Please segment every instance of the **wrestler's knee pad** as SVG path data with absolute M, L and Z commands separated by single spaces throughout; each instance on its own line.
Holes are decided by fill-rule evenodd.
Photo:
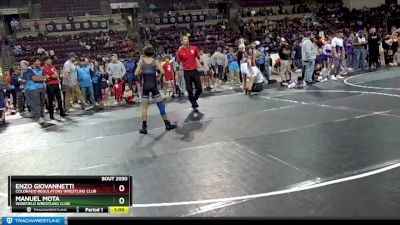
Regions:
M 163 101 L 159 101 L 158 103 L 157 101 L 157 105 L 159 109 L 161 116 L 162 116 L 166 115 L 165 106 L 164 102 Z

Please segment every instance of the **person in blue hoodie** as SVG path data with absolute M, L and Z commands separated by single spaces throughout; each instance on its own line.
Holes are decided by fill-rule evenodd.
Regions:
M 131 90 L 132 89 L 133 91 L 133 86 L 135 83 L 135 78 L 134 73 L 136 69 L 136 65 L 134 60 L 133 59 L 133 55 L 132 53 L 128 53 L 127 58 L 127 60 L 123 63 L 125 67 L 126 71 L 125 79 L 125 82 L 129 84 Z
M 77 68 L 78 81 L 80 86 L 81 91 L 84 98 L 90 105 L 94 105 L 96 103 L 95 101 L 93 87 L 91 75 L 92 66 L 88 62 L 90 61 L 89 60 L 85 58 L 80 58 L 78 67 Z
M 94 94 L 94 98 L 96 102 L 101 102 L 101 77 L 101 72 L 99 71 L 99 67 L 96 63 L 92 66 L 94 70 L 92 74 L 93 74 L 91 80 L 92 78 L 93 90 Z

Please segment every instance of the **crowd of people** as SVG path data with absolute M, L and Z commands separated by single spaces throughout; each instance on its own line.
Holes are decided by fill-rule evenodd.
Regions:
M 30 62 L 22 60 L 11 70 L 2 74 L 0 81 L 0 88 L 6 90 L 0 97 L 7 100 L 0 107 L 2 115 L 7 107 L 19 112 L 22 117 L 31 117 L 40 123 L 45 123 L 44 106 L 46 106 L 50 119 L 54 119 L 54 112 L 58 111 L 61 117 L 65 117 L 73 110 L 72 103 L 79 103 L 83 110 L 107 106 L 111 97 L 115 98 L 118 105 L 142 102 L 143 127 L 141 133 L 147 133 L 147 109 L 149 93 L 153 94 L 167 127 L 174 127 L 168 122 L 158 88 L 162 89 L 165 95 L 176 97 L 187 95 L 194 109 L 198 108 L 197 100 L 202 92 L 214 90 L 224 86 L 234 89 L 241 89 L 244 94 L 252 95 L 263 90 L 264 84 L 277 82 L 281 87 L 300 88 L 320 82 L 342 79 L 349 72 L 384 66 L 400 66 L 399 29 L 394 26 L 388 31 L 377 24 L 366 24 L 361 17 L 357 17 L 355 23 L 349 25 L 337 23 L 336 18 L 346 18 L 347 13 L 340 14 L 337 10 L 340 5 L 325 9 L 335 16 L 324 16 L 324 21 L 335 17 L 336 28 L 328 29 L 329 24 L 312 16 L 298 19 L 285 19 L 240 22 L 238 32 L 223 22 L 214 26 L 192 26 L 182 29 L 156 30 L 149 28 L 143 29 L 143 37 L 151 47 L 144 48 L 142 56 L 132 49 L 133 42 L 122 44 L 116 54 L 94 55 L 69 53 L 66 61 L 60 69 L 52 64 L 56 54 L 40 46 L 36 49 L 31 49 L 33 58 Z M 115 37 L 106 33 L 92 37 L 80 36 L 70 38 L 84 48 L 89 49 L 96 48 L 97 43 L 113 45 L 117 41 Z M 376 17 L 381 17 L 379 9 L 371 9 Z M 29 46 L 17 46 L 24 54 Z M 301 73 L 301 77 L 292 76 L 296 72 Z M 320 12 L 321 8 L 317 8 L 313 11 Z M 123 56 L 121 62 L 117 56 Z M 4 124 L 4 115 L 1 120 Z

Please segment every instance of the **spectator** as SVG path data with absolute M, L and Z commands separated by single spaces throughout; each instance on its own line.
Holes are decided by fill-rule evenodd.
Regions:
M 215 60 L 217 68 L 217 72 L 220 85 L 222 83 L 224 79 L 223 74 L 224 76 L 224 70 L 225 58 L 223 54 L 222 55 L 222 51 L 221 47 L 218 47 L 216 52 L 211 56 L 211 60 Z
M 305 79 L 304 79 L 308 85 L 311 85 L 315 83 L 312 79 L 313 74 L 315 66 L 315 60 L 317 55 L 317 51 L 316 46 L 312 43 L 311 39 L 315 38 L 314 37 L 314 34 L 312 32 L 308 31 L 307 33 L 306 31 L 305 37 L 302 41 L 301 47 L 302 49 L 302 57 L 303 63 L 305 67 Z
M 97 61 L 94 61 L 93 64 L 94 65 L 93 67 L 94 71 L 93 72 L 92 71 L 93 75 L 91 79 L 93 87 L 94 97 L 94 98 L 97 103 L 101 102 L 101 73 L 99 69 L 99 66 Z
M 280 82 L 282 86 L 287 86 L 289 83 L 291 79 L 290 70 L 291 67 L 290 62 L 290 54 L 291 52 L 288 43 L 287 44 L 286 40 L 283 40 L 279 48 L 279 56 L 281 63 L 280 78 Z
M 86 58 L 80 58 L 79 63 L 77 67 L 77 75 L 79 83 L 79 84 L 83 97 L 88 104 L 93 106 L 96 102 L 94 96 L 93 86 L 91 77 L 91 73 L 93 70 L 92 65 L 88 63 L 88 59 Z
M 43 71 L 40 67 L 41 67 L 41 60 L 35 56 L 31 61 L 31 67 L 28 68 L 23 75 L 23 79 L 26 80 L 25 89 L 27 100 L 32 113 L 32 118 L 40 124 L 45 123 L 44 115 L 45 95 L 45 89 L 44 82 L 46 81 L 46 77 L 44 76 Z
M 354 69 L 355 71 L 364 70 L 365 54 L 365 49 L 367 46 L 367 42 L 363 34 L 365 33 L 363 32 L 365 31 L 362 30 L 358 31 L 357 36 L 353 38 L 352 47 L 353 45 L 354 64 Z
M 41 56 L 45 54 L 46 50 L 40 46 L 39 46 L 37 50 L 37 54 Z
M 332 42 L 333 56 L 333 68 L 331 72 L 331 80 L 343 79 L 343 78 L 339 73 L 340 69 L 342 68 L 345 57 L 344 47 L 343 38 L 343 32 L 339 31 L 337 35 L 333 38 Z
M 0 126 L 4 126 L 6 124 L 5 121 L 6 104 L 5 103 L 4 91 L 5 87 L 4 82 L 2 70 L 1 66 L 0 68 Z
M 115 54 L 114 53 L 111 57 L 111 63 L 108 64 L 107 68 L 107 72 L 110 76 L 110 80 L 111 78 L 114 85 L 117 80 L 121 80 L 126 74 L 126 70 L 124 64 L 122 63 L 118 60 L 118 56 Z
M 109 82 L 109 78 L 105 71 L 103 66 L 101 66 L 99 67 L 100 77 L 101 98 L 104 102 L 108 100 L 109 92 L 110 92 L 109 89 L 110 85 Z
M 202 86 L 206 89 L 204 90 L 210 91 L 212 90 L 211 85 L 211 83 L 215 83 L 215 81 L 213 81 L 213 76 L 211 70 L 212 65 L 211 64 L 211 57 L 207 49 L 201 49 L 200 52 L 200 61 L 204 63 L 203 64 L 199 63 L 198 66 L 200 72 L 204 74 L 202 77 Z
M 126 72 L 126 74 L 124 77 L 125 82 L 129 85 L 131 89 L 132 89 L 135 84 L 135 79 L 134 72 L 136 69 L 136 65 L 133 59 L 133 54 L 131 53 L 130 52 L 127 56 L 127 60 L 125 60 L 123 64 L 124 64 Z
M 164 62 L 163 66 L 164 74 L 163 78 L 164 86 L 164 92 L 166 95 L 168 90 L 172 90 L 173 96 L 174 97 L 176 97 L 176 90 L 174 82 L 174 73 L 173 66 L 170 62 L 170 58 L 167 54 L 164 58 Z
M 400 46 L 397 50 L 397 51 L 394 56 L 395 61 L 399 67 L 400 65 Z
M 30 108 L 28 99 L 30 99 L 26 96 L 29 94 L 25 91 L 25 87 L 26 81 L 23 76 L 25 73 L 29 68 L 29 62 L 24 60 L 23 59 L 20 63 L 21 74 L 20 75 L 18 80 L 20 85 L 19 88 L 22 91 L 19 93 L 17 92 L 18 109 L 19 109 L 20 116 L 26 118 L 30 118 L 32 117 L 32 113 L 30 112 Z M 28 112 L 25 112 L 24 110 L 25 104 L 25 100 L 28 107 Z
M 48 101 L 47 104 L 47 108 L 50 115 L 50 119 L 54 121 L 54 100 L 58 101 L 57 102 L 57 107 L 59 111 L 61 117 L 65 117 L 66 115 L 64 111 L 63 103 L 61 95 L 60 84 L 59 75 L 56 68 L 52 63 L 52 59 L 50 57 L 46 56 L 43 60 L 45 65 L 44 64 L 43 70 L 44 74 L 46 77 L 46 88 Z
M 354 68 L 354 64 L 353 47 L 352 43 L 354 38 L 353 32 L 352 34 L 351 32 L 345 41 L 344 45 L 345 45 L 346 62 L 346 66 L 347 66 L 349 70 L 353 70 L 351 69 Z
M 379 56 L 379 47 L 381 43 L 381 41 L 380 37 L 376 32 L 376 28 L 371 28 L 370 31 L 368 38 L 369 59 L 369 68 L 372 68 L 373 63 L 374 64 L 376 68 L 380 67 Z
M 229 48 L 229 52 L 227 55 L 228 62 L 229 64 L 228 68 L 229 72 L 229 79 L 231 83 L 231 89 L 232 89 L 240 84 L 240 80 L 239 75 L 240 77 L 239 70 L 240 70 L 239 65 L 236 60 L 236 55 L 233 48 Z
M 11 28 L 14 33 L 19 29 L 19 24 L 20 26 L 19 21 L 17 21 L 14 17 L 10 23 Z
M 68 61 L 66 61 L 63 67 L 63 83 L 65 87 L 66 91 L 65 92 L 65 112 L 67 113 L 70 111 L 71 107 L 71 99 L 78 99 L 80 102 L 81 106 L 83 110 L 89 109 L 89 107 L 86 102 L 82 95 L 82 93 L 78 85 L 77 68 L 75 64 L 76 64 L 76 58 L 77 58 L 76 54 L 72 52 L 68 54 Z
M 35 21 L 33 25 L 35 30 L 35 31 L 39 31 L 40 27 L 39 23 L 36 21 Z
M 300 43 L 296 41 L 294 45 L 294 48 L 293 49 L 295 53 L 294 58 L 295 64 L 297 69 L 301 70 L 303 67 L 301 57 L 301 52 L 302 52 L 301 48 Z

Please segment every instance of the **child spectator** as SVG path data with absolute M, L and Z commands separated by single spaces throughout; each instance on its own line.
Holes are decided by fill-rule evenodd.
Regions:
M 165 62 L 163 66 L 164 72 L 165 72 L 163 77 L 164 87 L 164 93 L 166 94 L 169 89 L 171 91 L 172 88 L 173 95 L 175 98 L 176 94 L 176 89 L 174 83 L 174 73 L 173 66 L 170 62 L 170 58 L 169 56 L 165 56 L 164 60 Z
M 94 72 L 94 75 L 92 76 L 92 80 L 94 96 L 96 102 L 101 102 L 101 95 L 100 97 L 101 89 L 101 73 L 97 67 Z
M 125 83 L 125 89 L 123 95 L 124 101 L 125 99 L 126 104 L 133 104 L 135 103 L 133 97 L 133 92 L 128 83 Z
M 101 84 L 100 82 L 101 93 L 101 97 L 102 101 L 108 101 L 109 91 L 110 93 L 109 87 L 109 83 L 108 79 L 109 79 L 108 75 L 105 73 L 104 68 L 105 67 L 100 67 L 99 70 L 100 74 L 100 78 Z
M 114 85 L 113 86 L 113 91 L 116 101 L 117 99 L 117 104 L 120 105 L 123 99 L 124 81 L 121 79 L 117 79 L 119 80 L 116 80 Z

